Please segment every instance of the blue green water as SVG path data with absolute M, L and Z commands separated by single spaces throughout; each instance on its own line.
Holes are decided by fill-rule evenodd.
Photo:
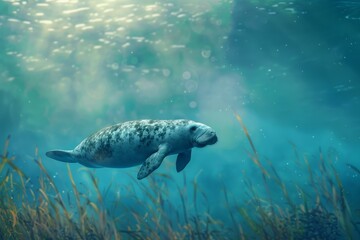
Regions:
M 261 156 L 270 160 L 286 182 L 303 183 L 303 175 L 292 162 L 294 154 L 290 141 L 297 146 L 299 152 L 311 157 L 318 154 L 320 148 L 325 152 L 336 153 L 335 165 L 342 179 L 350 204 L 360 200 L 360 176 L 345 164 L 349 163 L 360 168 L 360 1 L 243 0 L 201 1 L 136 1 L 124 0 L 88 1 L 66 0 L 31 1 L 5 0 L 0 3 L 0 140 L 11 134 L 11 153 L 16 156 L 17 164 L 26 170 L 29 176 L 36 178 L 39 173 L 33 162 L 34 148 L 38 147 L 45 166 L 64 191 L 70 189 L 69 183 L 61 180 L 67 175 L 66 165 L 45 157 L 45 152 L 53 148 L 72 149 L 85 137 L 103 127 L 120 122 L 137 119 L 192 119 L 207 124 L 216 130 L 219 140 L 216 145 L 194 150 L 192 160 L 185 170 L 187 179 L 197 178 L 199 186 L 206 192 L 215 212 L 222 212 L 219 202 L 223 201 L 217 191 L 225 184 L 233 195 L 243 197 L 241 171 L 251 176 L 255 166 L 248 156 L 249 145 L 241 127 L 234 116 L 234 111 L 240 114 Z M 122 169 L 98 169 L 93 171 L 104 187 L 111 183 L 122 189 L 131 181 L 129 176 L 136 176 L 138 167 Z M 157 171 L 170 174 L 177 181 L 182 181 L 183 175 L 175 172 L 174 157 L 168 157 Z M 89 181 L 80 171 L 76 176 L 76 181 L 86 185 Z M 169 199 L 175 205 L 180 200 L 170 194 Z M 75 173 L 82 166 L 74 164 L 70 166 Z M 252 181 L 261 181 L 255 173 Z

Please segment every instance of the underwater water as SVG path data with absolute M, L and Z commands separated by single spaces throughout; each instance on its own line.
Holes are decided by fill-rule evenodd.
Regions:
M 0 4 L 0 143 L 4 144 L 0 166 L 0 239 L 360 239 L 360 76 L 360 1 L 242 0 L 145 1 L 115 0 L 54 0 L 32 1 L 2 0 Z M 182 172 L 176 172 L 176 155 L 166 157 L 160 167 L 144 180 L 135 179 L 140 166 L 128 168 L 88 168 L 76 163 L 68 164 L 46 157 L 45 152 L 54 149 L 73 149 L 86 137 L 104 127 L 118 123 L 137 119 L 190 119 L 211 126 L 216 132 L 219 141 L 214 145 L 193 149 L 190 162 Z

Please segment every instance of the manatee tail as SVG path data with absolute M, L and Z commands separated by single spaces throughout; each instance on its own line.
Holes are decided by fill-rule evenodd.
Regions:
M 77 161 L 75 156 L 72 150 L 52 150 L 54 151 L 50 151 L 46 152 L 46 156 L 53 159 L 63 162 L 72 163 L 76 163 Z

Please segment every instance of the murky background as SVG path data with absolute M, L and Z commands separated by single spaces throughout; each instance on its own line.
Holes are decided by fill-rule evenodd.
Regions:
M 187 179 L 197 179 L 199 188 L 206 193 L 214 212 L 222 212 L 218 190 L 225 185 L 231 194 L 246 199 L 242 193 L 243 179 L 240 173 L 245 172 L 251 176 L 255 168 L 248 155 L 249 144 L 233 112 L 240 114 L 261 156 L 270 160 L 286 182 L 303 183 L 304 174 L 294 166 L 292 144 L 296 145 L 299 152 L 315 159 L 320 150 L 337 156 L 334 164 L 342 178 L 351 204 L 359 200 L 360 196 L 351 191 L 359 191 L 359 176 L 346 163 L 359 167 L 360 121 L 360 31 L 360 1 L 274 1 L 239 0 L 231 1 L 128 1 L 124 0 L 86 1 L 69 0 L 27 1 L 5 0 L 0 3 L 0 139 L 5 140 L 7 135 L 11 134 L 10 152 L 17 157 L 15 162 L 33 178 L 38 176 L 39 170 L 33 161 L 36 146 L 45 165 L 64 193 L 71 190 L 67 177 L 66 164 L 45 157 L 45 152 L 53 148 L 72 149 L 85 137 L 103 127 L 123 121 L 138 119 L 192 119 L 212 126 L 217 132 L 219 141 L 216 145 L 193 151 L 192 160 L 184 171 Z M 103 189 L 111 183 L 115 187 L 110 194 L 114 198 L 121 193 L 137 174 L 138 167 L 123 169 L 95 169 L 94 173 Z M 176 174 L 174 156 L 167 158 L 157 172 L 170 174 L 177 182 L 183 182 L 183 174 Z M 71 168 L 78 183 L 86 185 L 90 182 L 81 165 L 72 164 Z M 170 194 L 168 200 L 176 204 L 181 200 Z M 252 180 L 261 182 L 260 175 L 253 174 Z

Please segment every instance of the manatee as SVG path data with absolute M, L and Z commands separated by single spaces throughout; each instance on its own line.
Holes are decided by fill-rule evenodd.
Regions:
M 104 128 L 86 138 L 76 147 L 72 150 L 54 150 L 46 152 L 47 157 L 60 161 L 70 163 L 79 163 L 87 167 L 92 168 L 108 167 L 113 168 L 124 168 L 142 164 L 136 178 L 140 179 L 145 178 L 160 166 L 164 158 L 169 155 L 177 154 L 176 167 L 177 172 L 182 171 L 190 161 L 192 148 L 196 147 L 200 148 L 217 143 L 217 136 L 214 130 L 210 127 L 204 124 L 190 120 L 180 119 L 178 120 L 138 120 L 121 123 Z

